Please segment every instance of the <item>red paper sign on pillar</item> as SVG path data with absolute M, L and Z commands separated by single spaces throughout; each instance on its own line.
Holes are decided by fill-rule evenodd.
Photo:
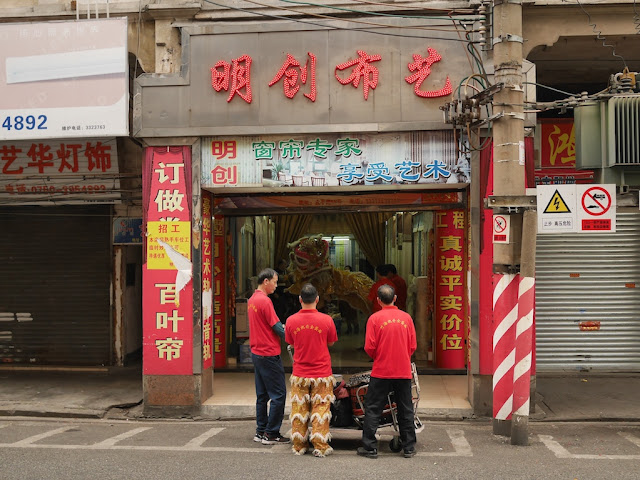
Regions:
M 214 367 L 218 368 L 226 366 L 226 342 L 225 338 L 226 332 L 225 322 L 226 314 L 226 284 L 225 265 L 226 259 L 225 250 L 224 217 L 220 216 L 216 216 L 213 220 L 213 234 L 214 248 L 213 257 L 214 261 L 213 276 L 213 292 L 214 306 L 213 310 L 214 328 Z
M 465 322 L 467 309 L 465 299 L 466 250 L 465 243 L 465 213 L 461 210 L 436 212 L 436 255 L 435 278 L 436 303 L 435 308 L 435 360 L 438 368 L 459 369 L 465 369 L 466 333 Z
M 191 251 L 190 195 L 187 190 L 187 178 L 190 183 L 190 153 L 187 147 L 173 148 L 148 148 L 145 153 L 143 191 L 146 238 L 145 243 L 145 262 L 143 268 L 143 373 L 147 375 L 191 375 L 193 371 L 193 305 Z
M 203 369 L 211 368 L 213 365 L 213 292 L 212 288 L 213 282 L 212 270 L 213 265 L 212 246 L 211 195 L 207 192 L 202 192 L 202 307 L 202 353 Z

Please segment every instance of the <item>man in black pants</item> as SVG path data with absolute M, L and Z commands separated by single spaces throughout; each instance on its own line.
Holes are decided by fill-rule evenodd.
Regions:
M 377 289 L 377 299 L 382 309 L 370 316 L 366 326 L 365 351 L 374 360 L 365 403 L 365 417 L 362 436 L 362 446 L 357 449 L 357 454 L 369 458 L 377 458 L 377 441 L 375 435 L 380 423 L 380 419 L 390 391 L 395 392 L 393 397 L 398 409 L 398 421 L 404 456 L 408 458 L 415 456 L 416 435 L 415 430 L 411 386 L 412 375 L 411 356 L 417 347 L 414 323 L 410 315 L 398 309 L 394 304 L 396 300 L 395 290 L 391 285 L 383 284 Z

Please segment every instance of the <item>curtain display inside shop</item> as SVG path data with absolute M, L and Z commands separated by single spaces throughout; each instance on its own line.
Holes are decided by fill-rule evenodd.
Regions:
M 276 262 L 280 259 L 286 259 L 289 251 L 288 244 L 294 242 L 304 235 L 307 231 L 312 219 L 312 215 L 285 215 L 274 217 L 275 229 L 275 249 L 274 247 Z
M 364 212 L 366 213 L 346 214 L 345 217 L 346 221 L 353 233 L 360 248 L 365 254 L 368 260 L 374 267 L 385 263 L 385 224 L 392 214 L 388 212 Z

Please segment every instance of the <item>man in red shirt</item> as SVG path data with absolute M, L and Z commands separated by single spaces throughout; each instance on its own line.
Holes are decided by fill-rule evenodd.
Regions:
M 290 418 L 292 429 L 293 452 L 298 455 L 302 455 L 308 450 L 310 440 L 314 448 L 313 453 L 315 457 L 323 457 L 332 453 L 333 449 L 329 444 L 330 436 L 329 427 L 331 416 L 330 406 L 334 399 L 333 391 L 335 380 L 332 374 L 330 354 L 328 348 L 337 341 L 337 332 L 332 318 L 328 315 L 318 312 L 316 308 L 319 300 L 318 292 L 314 286 L 308 283 L 302 287 L 299 299 L 302 309 L 287 319 L 285 329 L 285 341 L 294 347 L 292 375 L 290 379 L 291 387 L 291 411 Z M 311 422 L 312 434 L 307 438 L 309 422 Z
M 357 449 L 358 455 L 377 459 L 377 441 L 375 435 L 380 422 L 381 415 L 390 391 L 394 392 L 393 399 L 397 406 L 400 435 L 405 457 L 409 458 L 415 455 L 416 434 L 415 432 L 411 382 L 412 378 L 411 357 L 417 346 L 414 323 L 410 315 L 398 309 L 394 304 L 396 297 L 393 287 L 389 285 L 381 285 L 377 292 L 377 298 L 382 310 L 369 317 L 366 328 L 365 351 L 374 360 L 365 403 L 365 417 L 362 436 L 362 446 Z
M 402 277 L 397 274 L 397 270 L 394 264 L 388 264 L 389 271 L 388 278 L 393 282 L 397 297 L 396 306 L 401 310 L 406 311 L 407 291 L 407 286 L 406 282 Z
M 376 313 L 376 312 L 381 310 L 381 307 L 377 300 L 377 292 L 379 287 L 386 284 L 394 286 L 392 280 L 388 277 L 390 270 L 389 265 L 385 264 L 383 265 L 378 265 L 376 268 L 376 274 L 377 280 L 372 286 L 368 295 L 368 299 L 372 307 L 372 313 Z
M 256 401 L 256 418 L 257 426 L 254 441 L 269 445 L 283 443 L 289 443 L 289 439 L 281 436 L 280 429 L 284 415 L 286 396 L 286 388 L 284 370 L 280 355 L 281 351 L 280 338 L 284 338 L 284 327 L 276 315 L 272 301 L 268 296 L 275 291 L 278 281 L 278 275 L 271 267 L 261 271 L 258 275 L 258 286 L 248 302 L 249 336 L 255 375 Z M 267 402 L 271 401 L 267 417 Z

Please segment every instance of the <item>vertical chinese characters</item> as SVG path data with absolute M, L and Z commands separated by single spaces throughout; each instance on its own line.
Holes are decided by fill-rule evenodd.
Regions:
M 466 250 L 464 246 L 465 224 L 465 216 L 463 211 L 453 210 L 451 211 L 436 212 L 437 257 L 436 262 L 436 316 L 437 322 L 435 326 L 436 336 L 436 357 L 439 367 L 446 368 L 465 368 L 465 309 L 464 270 Z

